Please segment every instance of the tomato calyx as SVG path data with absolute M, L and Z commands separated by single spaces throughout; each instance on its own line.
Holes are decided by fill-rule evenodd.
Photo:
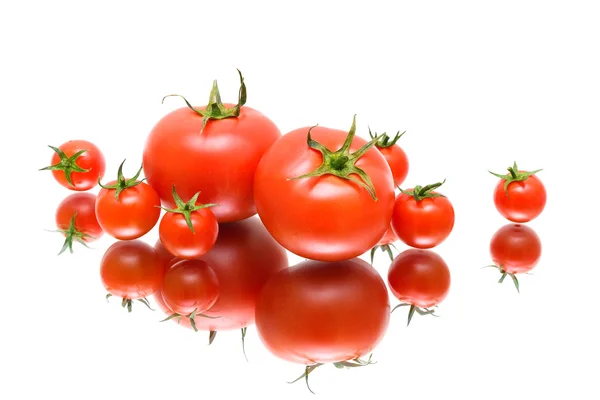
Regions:
M 333 364 L 336 368 L 341 369 L 348 368 L 363 367 L 369 365 L 377 363 L 372 360 L 372 353 L 367 360 L 363 360 L 359 358 L 356 358 L 344 361 L 334 362 Z M 287 383 L 292 384 L 304 379 L 307 387 L 312 394 L 316 394 L 310 387 L 308 377 L 313 371 L 325 363 L 314 363 L 316 364 L 306 365 L 304 373 L 300 376 L 294 380 Z
M 373 265 L 374 260 L 375 252 L 379 249 L 383 252 L 387 253 L 391 261 L 395 260 L 393 254 L 392 250 L 392 246 L 397 252 L 398 250 L 394 244 L 386 244 L 384 245 L 377 245 L 373 247 L 370 251 L 370 255 L 371 265 Z
M 178 313 L 174 313 L 170 315 L 166 318 L 158 322 L 164 322 L 172 319 L 177 318 L 177 323 L 179 324 L 182 316 L 189 319 L 191 325 L 195 332 L 198 332 L 198 330 L 195 323 L 195 317 L 198 316 L 205 318 L 214 319 L 220 318 L 220 315 L 219 317 L 215 317 L 209 316 L 205 314 L 197 312 L 197 308 L 194 311 L 187 315 L 182 315 Z
M 75 221 L 78 213 L 74 213 L 70 221 L 69 227 L 66 229 L 60 229 L 52 231 L 61 233 L 65 236 L 65 240 L 61 249 L 58 255 L 62 255 L 68 248 L 71 254 L 73 254 L 73 248 L 72 248 L 74 240 L 89 248 L 88 244 L 83 240 L 87 238 L 92 239 L 96 239 L 93 236 L 77 230 L 75 226 Z
M 187 202 L 183 202 L 183 201 L 176 191 L 175 185 L 172 186 L 172 193 L 177 209 L 171 209 L 163 207 L 159 207 L 168 212 L 175 213 L 179 213 L 183 215 L 188 226 L 191 232 L 195 234 L 195 231 L 191 219 L 191 213 L 198 210 L 214 206 L 217 206 L 217 204 L 210 203 L 206 204 L 196 205 L 197 200 L 200 192 L 195 193 L 193 197 Z
M 422 308 L 418 307 L 413 304 L 405 303 L 401 303 L 393 308 L 391 311 L 392 314 L 396 309 L 403 307 L 410 306 L 408 317 L 407 326 L 409 326 L 412 319 L 415 313 L 415 312 L 420 315 L 422 316 L 426 315 L 430 315 L 435 317 L 439 317 L 439 316 L 435 314 L 435 310 L 432 310 L 428 308 Z M 433 307 L 437 307 L 437 304 L 436 306 Z
M 510 276 L 515 286 L 518 293 L 520 293 L 520 287 L 518 279 L 514 273 L 507 272 L 503 267 L 502 265 L 498 266 L 499 265 L 489 265 L 482 268 L 495 268 L 499 270 L 501 274 L 501 276 L 499 280 L 498 279 L 498 283 L 503 283 L 503 282 L 507 276 Z
M 294 178 L 287 178 L 290 180 L 300 179 L 325 175 L 330 174 L 356 183 L 365 188 L 376 202 L 377 200 L 376 191 L 370 178 L 366 172 L 354 164 L 373 146 L 374 146 L 378 139 L 376 138 L 367 143 L 353 153 L 349 150 L 356 133 L 356 115 L 354 115 L 352 125 L 342 146 L 334 152 L 312 139 L 311 134 L 312 129 L 318 125 L 313 126 L 308 130 L 307 139 L 307 143 L 309 147 L 318 151 L 323 155 L 323 163 L 313 171 Z M 354 174 L 358 175 L 362 181 L 350 176 Z
M 248 358 L 246 354 L 245 347 L 245 339 L 247 331 L 247 327 L 243 327 L 242 329 L 241 327 L 241 336 L 242 348 L 243 354 L 247 362 L 248 362 Z
M 446 179 L 444 181 L 424 186 L 425 187 L 417 185 L 413 189 L 409 190 L 404 190 L 399 187 L 400 192 L 406 195 L 414 197 L 415 201 L 418 202 L 421 200 L 426 198 L 445 197 L 445 196 L 439 193 L 433 193 L 433 189 L 434 190 L 438 188 L 445 183 Z
M 217 80 L 214 80 L 207 105 L 204 110 L 196 108 L 194 108 L 184 96 L 177 94 L 169 94 L 162 99 L 163 104 L 166 97 L 181 97 L 189 108 L 203 118 L 202 128 L 201 126 L 200 134 L 203 132 L 208 121 L 212 119 L 217 120 L 228 118 L 234 118 L 239 116 L 241 108 L 247 102 L 247 91 L 243 76 L 239 69 L 237 69 L 240 79 L 240 87 L 238 95 L 238 102 L 234 107 L 228 108 L 223 104 L 218 87 Z
M 509 173 L 504 175 L 495 173 L 491 171 L 487 171 L 493 175 L 501 179 L 505 180 L 504 187 L 504 191 L 508 197 L 508 187 L 510 183 L 515 182 L 523 181 L 527 180 L 530 176 L 535 174 L 538 172 L 542 171 L 542 169 L 538 169 L 533 171 L 519 171 L 518 167 L 516 162 L 514 162 L 513 166 L 509 166 L 507 169 Z
M 142 183 L 145 179 L 138 180 L 138 176 L 139 177 L 144 166 L 140 166 L 140 168 L 137 172 L 132 178 L 128 179 L 125 178 L 122 171 L 124 162 L 127 160 L 124 160 L 120 165 L 118 169 L 117 180 L 115 184 L 111 185 L 104 185 L 100 182 L 100 178 L 98 181 L 99 186 L 105 189 L 111 190 L 115 190 L 115 196 L 118 201 L 119 196 L 122 191 L 128 188 L 136 186 Z
M 51 149 L 57 153 L 60 159 L 58 163 L 40 169 L 40 171 L 45 170 L 55 170 L 64 171 L 66 181 L 72 186 L 75 186 L 72 180 L 71 174 L 74 172 L 78 172 L 85 173 L 90 171 L 90 169 L 84 169 L 77 165 L 76 161 L 81 155 L 87 151 L 86 149 L 81 150 L 69 157 L 59 148 L 48 145 Z
M 379 148 L 388 148 L 394 146 L 399 139 L 406 133 L 406 131 L 402 132 L 398 131 L 393 138 L 389 137 L 386 132 L 378 135 L 377 133 L 373 134 L 369 126 L 368 128 L 370 137 L 373 139 L 378 138 L 378 139 L 375 145 Z
M 216 337 L 217 333 L 217 331 L 215 331 L 211 330 L 209 333 L 209 343 L 207 344 L 211 345 Z
M 127 308 L 128 312 L 131 313 L 133 304 L 133 300 L 125 297 L 123 297 L 122 300 L 121 304 L 123 308 Z M 135 299 L 139 302 L 143 304 L 149 309 L 152 311 L 156 310 L 152 309 L 147 299 L 145 298 L 141 298 L 139 299 Z M 109 299 L 109 298 L 113 296 L 110 292 L 106 296 L 107 303 Z

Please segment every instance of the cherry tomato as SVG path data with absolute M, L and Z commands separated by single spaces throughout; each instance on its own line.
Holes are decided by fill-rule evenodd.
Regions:
M 56 224 L 59 230 L 65 237 L 65 241 L 59 254 L 63 253 L 68 248 L 72 254 L 72 246 L 74 240 L 84 245 L 88 243 L 96 240 L 103 236 L 103 231 L 96 218 L 95 211 L 96 196 L 88 193 L 75 193 L 68 196 L 58 205 L 55 216 Z
M 399 132 L 391 139 L 386 133 L 380 135 L 374 134 L 373 135 L 369 129 L 369 133 L 372 139 L 378 137 L 379 139 L 376 144 L 376 148 L 383 154 L 391 169 L 394 181 L 394 185 L 398 187 L 404 182 L 408 174 L 409 168 L 409 163 L 407 155 L 401 147 L 396 142 L 403 136 L 405 132 L 401 133 Z
M 95 144 L 85 140 L 72 140 L 62 144 L 58 148 L 49 146 L 54 152 L 51 161 L 51 165 L 40 170 L 51 170 L 54 178 L 60 185 L 71 190 L 78 191 L 85 191 L 94 187 L 98 184 L 98 180 L 103 178 L 105 171 L 105 159 L 103 154 Z
M 508 273 L 523 273 L 532 270 L 538 263 L 541 257 L 541 242 L 536 232 L 528 226 L 520 224 L 507 224 L 499 229 L 493 236 L 490 243 L 490 251 L 493 262 L 500 266 L 502 270 Z
M 419 186 L 400 193 L 396 198 L 391 224 L 394 232 L 400 240 L 409 246 L 422 249 L 432 248 L 443 242 L 449 235 L 453 229 L 455 217 L 454 209 L 449 199 L 433 190 L 439 187 L 443 182 L 423 187 Z
M 139 240 L 131 241 L 119 241 L 110 246 L 102 258 L 100 268 L 100 275 L 103 284 L 110 296 L 117 296 L 123 299 L 122 305 L 131 312 L 132 300 L 140 300 L 149 307 L 145 299 L 157 291 L 161 284 L 165 273 L 163 264 L 154 248 Z
M 253 195 L 253 184 L 256 167 L 263 154 L 282 134 L 272 121 L 258 111 L 244 105 L 246 100 L 246 88 L 240 73 L 241 87 L 238 105 L 221 102 L 215 81 L 208 106 L 198 107 L 191 106 L 178 109 L 168 114 L 157 123 L 150 133 L 145 144 L 143 159 L 144 170 L 148 183 L 156 190 L 164 204 L 169 207 L 174 207 L 171 189 L 174 184 L 183 198 L 190 198 L 200 190 L 199 202 L 204 203 L 212 203 L 220 205 L 213 210 L 218 222 L 230 222 L 244 219 L 256 214 Z
M 349 132 L 323 127 L 301 128 L 286 134 L 271 146 L 262 158 L 256 171 L 254 193 L 259 216 L 271 234 L 282 246 L 301 257 L 324 261 L 339 261 L 359 256 L 375 246 L 388 229 L 394 202 L 393 178 L 390 169 L 381 153 L 374 149 L 375 139 L 368 143 L 360 137 L 355 137 L 356 126 L 354 121 Z
M 508 168 L 509 173 L 505 175 L 491 173 L 500 178 L 501 178 L 494 191 L 494 202 L 497 209 L 503 217 L 513 222 L 522 223 L 528 222 L 539 216 L 545 208 L 547 197 L 546 190 L 542 182 L 535 174 L 542 170 L 538 170 L 530 172 L 519 170 L 515 162 L 514 165 Z
M 141 172 L 141 168 L 133 178 L 125 179 L 122 173 L 123 162 L 119 168 L 117 180 L 109 182 L 107 185 L 103 185 L 97 197 L 96 206 L 96 214 L 99 224 L 108 235 L 120 240 L 130 240 L 139 238 L 149 232 L 156 224 L 160 216 L 160 200 L 154 189 L 145 183 L 137 180 Z
M 398 241 L 397 237 L 390 225 L 390 226 L 383 237 L 370 251 L 371 265 L 373 265 L 375 253 L 379 248 L 383 252 L 387 253 L 392 262 L 394 258 L 392 248 L 396 249 L 394 243 Z

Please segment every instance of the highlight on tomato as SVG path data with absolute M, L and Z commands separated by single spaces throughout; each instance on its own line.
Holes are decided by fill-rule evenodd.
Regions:
M 158 254 L 154 248 L 140 240 L 132 240 L 130 241 L 118 241 L 109 247 L 105 253 L 100 264 L 100 275 L 102 283 L 108 292 L 107 300 L 113 296 L 120 297 L 122 301 L 121 305 L 131 313 L 133 300 L 136 300 L 151 308 L 146 298 L 154 293 L 160 288 L 165 272 L 164 266 Z
M 388 284 L 392 293 L 401 303 L 393 308 L 392 312 L 401 307 L 409 307 L 407 326 L 409 325 L 415 313 L 422 315 L 435 315 L 435 310 L 431 309 L 443 301 L 449 293 L 451 282 L 451 276 L 449 268 L 443 258 L 431 250 L 415 249 L 409 249 L 399 254 L 393 261 L 388 272 Z
M 51 170 L 54 178 L 59 184 L 68 189 L 76 191 L 86 191 L 93 188 L 98 184 L 98 180 L 103 178 L 105 171 L 105 159 L 103 154 L 96 145 L 86 140 L 71 140 L 62 144 L 58 147 L 49 146 L 54 152 L 51 161 L 51 165 L 39 170 Z
M 541 240 L 535 231 L 531 228 L 522 224 L 507 224 L 500 228 L 493 236 L 490 242 L 490 254 L 494 264 L 485 267 L 497 268 L 500 272 L 501 276 L 498 282 L 502 283 L 508 275 L 511 278 L 518 292 L 520 292 L 520 285 L 516 274 L 527 273 L 537 266 L 541 257 L 542 249 Z
M 508 167 L 508 174 L 502 175 L 490 171 L 490 173 L 500 179 L 495 188 L 494 193 L 494 203 L 496 208 L 502 216 L 512 222 L 521 223 L 528 222 L 536 218 L 541 214 L 545 207 L 547 199 L 547 195 L 545 187 L 541 180 L 536 175 L 541 169 L 530 171 L 519 170 L 516 162 L 510 167 Z
M 417 185 L 413 189 L 403 190 L 396 198 L 391 223 L 392 229 L 400 240 L 409 246 L 421 249 L 430 249 L 442 243 L 450 234 L 454 226 L 455 216 L 453 205 L 447 197 L 435 191 L 446 181 L 444 181 L 422 187 Z
M 305 372 L 298 380 L 304 378 L 308 387 L 308 375 L 321 365 L 332 363 L 339 368 L 369 365 L 370 358 L 364 361 L 361 357 L 371 353 L 384 336 L 390 320 L 390 307 L 387 288 L 382 278 L 374 268 L 361 259 L 355 258 L 337 262 L 304 261 L 273 276 L 263 287 L 256 305 L 256 325 L 260 339 L 270 352 L 281 359 L 305 365 Z
M 272 236 L 284 247 L 298 256 L 321 261 L 339 261 L 359 256 L 365 253 L 378 243 L 388 229 L 394 205 L 394 189 L 392 173 L 383 155 L 373 147 L 378 139 L 367 142 L 356 135 L 356 116 L 349 132 L 318 126 L 296 129 L 284 135 L 269 148 L 261 160 L 256 171 L 254 186 L 254 195 L 259 216 Z
M 96 196 L 89 193 L 73 193 L 61 201 L 56 210 L 55 216 L 55 220 L 57 228 L 56 232 L 60 232 L 65 238 L 61 249 L 59 255 L 68 250 L 73 254 L 73 242 L 75 241 L 87 247 L 89 243 L 94 241 L 102 237 L 104 233 L 96 218 L 95 210 Z
M 175 207 L 171 192 L 172 185 L 176 186 L 181 198 L 191 198 L 195 193 L 200 192 L 199 201 L 204 204 L 211 203 L 220 205 L 212 210 L 219 222 L 231 222 L 241 220 L 256 214 L 253 193 L 254 174 L 259 161 L 264 153 L 282 134 L 272 121 L 260 112 L 245 105 L 247 96 L 244 78 L 238 69 L 240 80 L 238 104 L 222 103 L 217 83 L 214 81 L 207 105 L 198 107 L 192 105 L 185 97 L 175 94 L 166 96 L 163 101 L 168 97 L 173 96 L 183 99 L 187 106 L 174 110 L 165 116 L 153 127 L 146 141 L 143 153 L 144 172 L 149 185 L 155 189 L 166 207 Z
M 117 179 L 106 184 L 99 183 L 102 188 L 98 194 L 95 209 L 98 222 L 104 231 L 109 235 L 120 240 L 133 240 L 141 237 L 150 231 L 158 222 L 160 215 L 160 199 L 154 189 L 144 182 L 138 179 L 142 170 L 142 166 L 132 178 L 126 179 L 122 171 L 125 159 L 118 168 Z
M 390 138 L 385 132 L 382 134 L 373 134 L 369 127 L 369 134 L 372 139 L 378 138 L 375 146 L 384 156 L 392 172 L 395 187 L 399 187 L 404 183 L 409 171 L 409 161 L 405 152 L 397 143 L 400 138 L 405 134 L 405 130 L 401 134 L 399 130 L 394 137 Z

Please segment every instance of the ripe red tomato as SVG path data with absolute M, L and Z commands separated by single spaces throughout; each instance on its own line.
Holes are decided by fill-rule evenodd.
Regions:
M 208 106 L 192 108 L 190 104 L 186 107 L 178 109 L 168 114 L 157 123 L 148 136 L 143 153 L 143 162 L 145 175 L 149 184 L 156 190 L 164 204 L 169 207 L 174 206 L 171 190 L 173 183 L 183 198 L 190 198 L 200 190 L 199 202 L 219 204 L 213 211 L 219 222 L 230 222 L 245 219 L 256 213 L 253 196 L 253 185 L 255 169 L 264 152 L 281 136 L 280 131 L 272 121 L 258 111 L 243 105 L 245 101 L 245 86 L 240 73 L 241 82 L 239 108 L 229 103 L 221 104 L 215 82 Z M 202 113 L 206 114 L 209 118 L 203 118 Z M 204 120 L 208 121 L 203 128 Z
M 151 230 L 156 224 L 160 216 L 160 200 L 154 189 L 145 183 L 137 180 L 141 172 L 141 168 L 133 178 L 125 179 L 122 173 L 123 162 L 119 168 L 117 180 L 110 182 L 102 187 L 97 197 L 96 206 L 96 214 L 99 224 L 106 233 L 119 240 L 130 240 L 139 238 Z
M 100 268 L 100 274 L 103 285 L 110 294 L 106 297 L 117 296 L 123 299 L 122 305 L 131 312 L 132 300 L 138 300 L 147 305 L 146 297 L 155 293 L 160 286 L 165 272 L 163 264 L 154 248 L 139 240 L 119 241 L 110 246 L 102 258 Z
M 339 261 L 359 256 L 375 246 L 388 229 L 394 202 L 393 178 L 390 169 L 381 153 L 372 148 L 374 141 L 368 143 L 363 139 L 355 136 L 356 125 L 354 120 L 350 132 L 322 127 L 301 128 L 286 134 L 271 146 L 260 161 L 255 178 L 254 195 L 259 216 L 271 234 L 282 246 L 301 257 L 324 261 Z
M 429 250 L 415 249 L 409 249 L 399 254 L 392 263 L 388 272 L 388 284 L 393 295 L 405 305 L 410 305 L 408 323 L 409 325 L 415 311 L 420 314 L 433 314 L 432 310 L 426 310 L 437 305 L 446 298 L 450 288 L 451 280 L 450 270 L 444 260 L 437 254 Z
M 531 172 L 519 170 L 515 162 L 513 166 L 508 168 L 509 173 L 505 175 L 491 173 L 500 179 L 494 191 L 494 202 L 497 209 L 501 215 L 510 221 L 520 223 L 528 222 L 539 216 L 545 207 L 547 198 L 546 190 L 542 182 L 535 174 L 542 170 L 536 170 Z
M 393 139 L 389 137 L 386 133 L 380 135 L 374 134 L 373 135 L 369 129 L 369 133 L 372 139 L 378 137 L 379 139 L 376 144 L 376 148 L 383 154 L 391 169 L 394 181 L 394 185 L 398 187 L 404 182 L 408 174 L 409 168 L 409 163 L 407 155 L 401 147 L 397 145 L 397 141 L 403 136 L 405 132 L 401 133 L 397 132 Z
M 94 241 L 100 238 L 104 233 L 96 218 L 95 209 L 96 196 L 88 193 L 75 193 L 68 196 L 58 205 L 55 216 L 56 223 L 58 230 L 66 237 L 62 248 L 59 255 L 68 249 L 73 252 L 72 246 L 74 240 L 86 246 L 90 242 Z
M 402 192 L 396 198 L 391 224 L 392 228 L 399 239 L 409 246 L 422 249 L 432 248 L 443 242 L 449 235 L 453 229 L 455 217 L 454 209 L 449 199 L 433 190 L 439 187 L 443 182 L 423 187 L 419 186 Z
M 288 269 L 283 270 L 269 280 L 262 290 L 256 306 L 256 325 L 260 338 L 269 351 L 282 359 L 307 365 L 345 361 L 355 359 L 371 352 L 383 337 L 389 324 L 390 308 L 387 289 L 384 282 L 375 269 L 363 260 L 354 258 L 349 260 L 331 263 L 308 260 Z
M 387 253 L 392 262 L 394 258 L 392 248 L 396 249 L 394 243 L 398 241 L 398 238 L 394 232 L 390 224 L 390 226 L 383 237 L 377 244 L 377 245 L 372 248 L 370 253 L 371 261 L 371 265 L 373 265 L 375 253 L 379 248 L 383 252 Z
M 493 236 L 490 242 L 490 251 L 492 260 L 504 271 L 511 274 L 522 273 L 532 270 L 538 263 L 541 257 L 541 242 L 536 232 L 528 226 L 520 224 L 507 224 L 499 229 Z
M 105 159 L 103 154 L 95 144 L 85 140 L 71 140 L 57 147 L 48 146 L 55 151 L 51 159 L 51 165 L 40 170 L 51 170 L 56 181 L 63 186 L 71 190 L 78 191 L 86 191 L 96 186 L 99 179 L 103 178 L 105 171 Z

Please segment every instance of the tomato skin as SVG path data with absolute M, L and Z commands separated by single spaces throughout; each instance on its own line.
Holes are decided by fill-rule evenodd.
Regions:
M 388 293 L 384 282 L 376 270 L 363 260 L 353 259 L 332 263 L 309 260 L 300 263 L 273 276 L 266 284 L 261 292 L 256 308 L 256 327 L 263 343 L 271 353 L 285 360 L 305 364 L 338 362 L 360 357 L 371 352 L 383 337 L 389 324 L 390 310 Z
M 494 203 L 497 209 L 502 216 L 512 222 L 521 223 L 529 222 L 539 216 L 545 208 L 547 197 L 546 189 L 540 179 L 535 175 L 530 175 L 525 181 L 514 181 L 509 184 L 507 189 L 508 195 L 504 189 L 505 180 L 501 179 L 497 184 L 494 191 Z
M 88 150 L 77 158 L 76 164 L 83 169 L 89 169 L 89 172 L 71 172 L 72 186 L 66 179 L 65 172 L 61 170 L 53 170 L 52 173 L 54 178 L 59 184 L 68 189 L 76 191 L 86 191 L 93 188 L 98 184 L 98 180 L 104 177 L 106 165 L 104 156 L 100 149 L 94 144 L 86 140 L 70 140 L 57 147 L 61 150 L 69 157 L 82 150 Z M 51 159 L 51 165 L 57 164 L 61 161 L 58 154 L 54 153 Z
M 409 168 L 409 163 L 407 155 L 401 147 L 396 144 L 388 147 L 376 147 L 382 153 L 386 160 L 392 172 L 394 182 L 394 186 L 399 187 L 405 180 L 408 174 Z
M 490 252 L 493 262 L 505 271 L 509 273 L 523 273 L 532 270 L 538 263 L 541 257 L 542 246 L 539 237 L 535 231 L 526 225 L 516 224 L 507 224 L 500 228 L 493 236 L 490 242 Z
M 213 211 L 219 222 L 230 222 L 244 219 L 256 214 L 253 196 L 254 174 L 258 163 L 263 154 L 282 134 L 272 121 L 258 111 L 246 106 L 242 106 L 239 117 L 219 120 L 210 120 L 201 134 L 202 117 L 187 107 L 180 108 L 166 115 L 154 126 L 146 141 L 143 156 L 144 173 L 148 182 L 157 192 L 165 206 L 173 209 L 174 203 L 171 191 L 173 183 L 182 198 L 189 199 L 200 190 L 199 202 L 219 204 Z M 225 104 L 227 108 L 234 104 Z M 195 107 L 202 110 L 206 107 Z
M 96 207 L 96 214 L 98 222 L 104 231 L 109 235 L 120 240 L 131 240 L 139 238 L 149 232 L 156 224 L 160 216 L 160 200 L 156 192 L 148 185 L 143 182 L 137 185 L 127 188 L 121 191 L 117 200 L 114 189 L 101 189 L 97 196 Z M 114 185 L 117 181 L 111 181 L 106 186 Z
M 425 249 L 432 248 L 443 242 L 450 234 L 454 226 L 455 216 L 454 209 L 450 201 L 445 197 L 424 198 L 417 202 L 412 196 L 400 193 L 396 198 L 391 224 L 394 232 L 400 240 L 409 246 L 416 248 Z
M 445 299 L 450 289 L 451 281 L 450 271 L 447 265 L 440 255 L 429 250 L 415 249 L 409 249 L 396 256 L 389 269 L 388 274 L 388 284 L 393 295 L 402 302 L 422 308 L 428 308 L 438 304 Z
M 153 294 L 160 287 L 165 271 L 162 263 L 154 248 L 139 240 L 119 241 L 109 247 L 102 258 L 100 268 L 100 274 L 102 282 L 107 291 L 112 295 L 132 300 L 144 298 Z
M 162 282 L 161 291 L 165 305 L 176 313 L 182 315 L 188 315 L 194 312 L 203 313 L 214 305 L 219 295 L 219 284 L 218 279 L 214 271 L 206 262 L 199 260 L 184 260 L 176 263 L 167 271 Z
M 398 241 L 398 238 L 394 232 L 390 223 L 390 225 L 384 236 L 383 236 L 377 244 L 377 245 L 381 246 L 388 245 L 392 244 Z
M 164 246 L 159 238 L 155 243 L 154 247 L 160 259 L 164 266 L 166 272 L 172 265 L 183 259 L 181 259 L 171 254 Z
M 195 259 L 207 253 L 214 245 L 217 239 L 218 233 L 218 223 L 212 211 L 207 208 L 194 211 L 189 215 L 194 229 L 194 233 L 190 230 L 182 214 L 167 212 L 163 217 L 159 225 L 159 233 L 160 239 L 167 251 L 177 257 L 184 259 Z
M 69 228 L 72 216 L 77 213 L 75 220 L 75 230 L 89 235 L 82 238 L 85 242 L 91 242 L 98 239 L 103 236 L 104 232 L 98 223 L 95 212 L 96 195 L 88 193 L 73 193 L 61 201 L 56 210 L 55 219 L 57 227 L 63 231 Z
M 394 202 L 393 179 L 390 169 L 381 153 L 372 147 L 355 164 L 369 175 L 373 183 L 378 199 L 374 200 L 365 188 L 353 182 L 331 175 L 298 179 L 289 179 L 311 172 L 321 165 L 324 156 L 307 145 L 308 127 L 291 131 L 278 140 L 265 154 L 258 165 L 255 178 L 254 195 L 259 216 L 272 236 L 285 248 L 301 257 L 324 261 L 339 261 L 359 256 L 375 246 L 388 229 Z M 349 133 L 344 131 L 317 126 L 311 130 L 311 138 L 331 150 L 339 149 Z M 349 150 L 353 153 L 367 142 L 356 135 Z

